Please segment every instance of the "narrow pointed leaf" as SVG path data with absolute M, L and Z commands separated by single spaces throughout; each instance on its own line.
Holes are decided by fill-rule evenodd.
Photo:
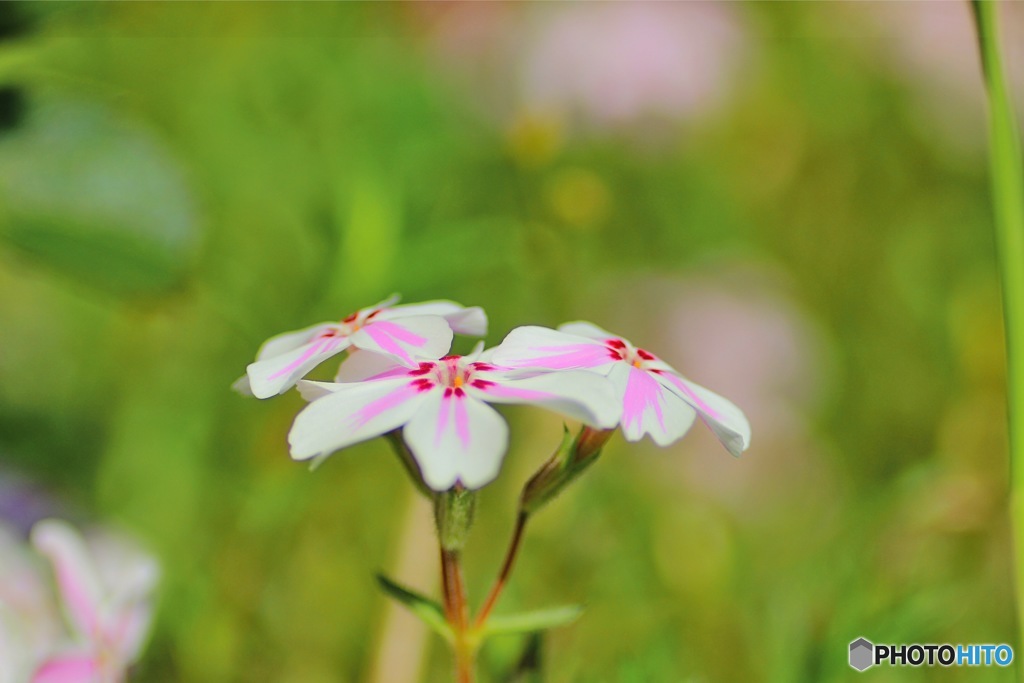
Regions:
M 494 616 L 489 619 L 484 629 L 484 636 L 526 633 L 541 631 L 566 625 L 576 620 L 583 613 L 583 607 L 579 605 L 569 605 L 511 615 Z
M 535 632 L 528 636 L 525 648 L 515 669 L 509 679 L 508 683 L 542 683 L 543 679 L 542 663 L 543 659 L 543 634 Z
M 383 592 L 405 606 L 433 630 L 449 641 L 453 641 L 453 634 L 440 604 L 416 592 L 394 582 L 382 574 L 377 574 L 376 578 Z

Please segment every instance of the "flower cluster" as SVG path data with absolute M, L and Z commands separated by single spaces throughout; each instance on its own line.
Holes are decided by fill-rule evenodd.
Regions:
M 122 683 L 130 666 L 138 659 L 149 630 L 152 614 L 152 595 L 160 574 L 156 562 L 124 538 L 103 534 L 83 538 L 72 526 L 53 519 L 36 523 L 31 535 L 32 553 L 12 533 L 0 525 L 0 683 Z M 48 572 L 43 571 L 38 554 L 50 561 L 57 594 L 51 595 Z
M 235 387 L 264 399 L 296 386 L 310 404 L 297 416 L 288 438 L 293 459 L 323 458 L 334 451 L 399 429 L 428 487 L 443 492 L 457 485 L 477 490 L 496 478 L 509 441 L 506 421 L 488 404 L 531 404 L 546 408 L 598 430 L 620 429 L 627 440 L 636 441 L 648 435 L 659 445 L 668 445 L 683 436 L 699 416 L 732 454 L 738 455 L 749 446 L 750 427 L 742 412 L 728 400 L 688 380 L 657 356 L 621 337 L 584 322 L 567 323 L 556 330 L 536 326 L 516 327 L 499 346 L 485 350 L 481 344 L 467 356 L 447 355 L 454 334 L 485 336 L 488 321 L 482 309 L 444 301 L 398 306 L 396 297 L 359 311 L 338 322 L 328 322 L 274 337 L 266 342 Z M 346 349 L 348 353 L 333 383 L 301 380 L 315 366 Z

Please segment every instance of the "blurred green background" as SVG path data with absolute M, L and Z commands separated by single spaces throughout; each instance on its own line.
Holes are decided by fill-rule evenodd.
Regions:
M 494 344 L 513 326 L 586 318 L 653 349 L 690 377 L 739 403 L 753 421 L 753 448 L 735 461 L 701 427 L 668 450 L 614 439 L 597 468 L 537 518 L 500 611 L 585 601 L 586 616 L 545 640 L 548 681 L 831 681 L 856 679 L 846 662 L 848 642 L 1015 642 L 1008 532 L 1003 346 L 986 175 L 984 105 L 967 4 L 935 4 L 97 4 L 0 4 L 0 478 L 28 477 L 75 517 L 120 523 L 142 537 L 160 555 L 166 574 L 154 636 L 134 680 L 169 681 L 445 681 L 450 676 L 447 649 L 389 607 L 372 586 L 377 569 L 436 595 L 437 569 L 429 516 L 383 441 L 367 443 L 335 456 L 314 474 L 287 457 L 286 433 L 302 399 L 248 400 L 229 390 L 264 338 L 340 316 L 399 291 L 408 302 L 446 297 L 487 309 Z M 486 490 L 466 562 L 471 600 L 477 605 L 500 561 L 519 486 L 560 440 L 557 417 L 512 409 L 513 439 L 502 477 Z M 872 680 L 1013 681 L 1011 669 L 883 669 Z M 508 638 L 485 651 L 483 681 L 499 681 L 523 643 Z M 1007 45 L 1020 51 L 1024 12 L 1006 7 Z

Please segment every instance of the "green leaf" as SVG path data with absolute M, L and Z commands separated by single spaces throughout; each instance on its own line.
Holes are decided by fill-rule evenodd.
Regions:
M 486 636 L 526 633 L 541 631 L 566 625 L 575 621 L 582 613 L 584 608 L 579 605 L 568 605 L 517 614 L 491 617 L 485 626 L 483 635 Z
M 43 266 L 48 266 L 83 283 L 115 294 L 149 296 L 169 291 L 185 277 L 199 240 L 199 212 L 184 173 L 157 136 L 141 124 L 120 116 L 101 104 L 43 92 L 34 96 L 24 122 L 0 138 L 0 239 Z
M 454 635 L 446 619 L 442 608 L 439 603 L 394 582 L 382 574 L 377 574 L 376 578 L 382 590 L 389 596 L 405 606 L 432 629 L 451 643 L 454 639 Z

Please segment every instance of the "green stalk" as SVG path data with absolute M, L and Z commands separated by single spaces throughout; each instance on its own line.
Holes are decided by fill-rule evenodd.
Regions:
M 1024 501 L 1024 172 L 1022 168 L 1020 144 L 1012 101 L 1007 90 L 999 43 L 997 5 L 994 0 L 972 0 L 989 103 L 990 163 L 993 207 L 998 255 L 1002 287 L 1008 373 L 1011 521 L 1015 563 L 1014 570 L 1018 627 L 1018 646 L 1022 645 L 1019 631 L 1024 625 Z

